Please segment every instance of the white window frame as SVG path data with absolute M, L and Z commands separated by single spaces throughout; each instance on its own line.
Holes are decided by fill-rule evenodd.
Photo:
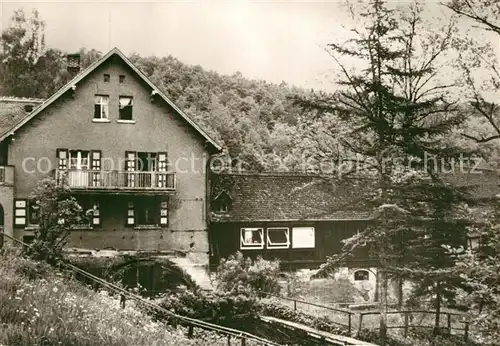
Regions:
M 100 117 L 98 118 L 93 118 L 96 119 L 108 120 L 109 112 L 109 96 L 107 95 L 95 95 L 95 99 L 94 104 L 100 106 Z
M 289 248 L 290 244 L 290 235 L 289 228 L 287 227 L 270 227 L 266 229 L 266 234 L 267 248 L 270 249 L 284 249 Z M 285 230 L 286 239 L 286 243 L 273 243 L 269 235 L 270 231 L 277 231 L 279 230 Z
M 240 230 L 240 249 L 245 250 L 259 249 L 263 249 L 264 247 L 264 229 L 259 227 L 242 227 Z M 259 231 L 261 236 L 261 243 L 247 243 L 245 240 L 244 233 L 246 230 L 249 231 Z
M 90 168 L 90 151 L 84 150 L 69 150 L 69 169 L 72 170 L 89 170 Z M 77 165 L 73 166 L 72 158 L 76 158 L 76 164 Z M 75 153 L 76 153 L 76 157 L 75 157 L 71 155 Z M 84 152 L 88 153 L 86 155 L 82 155 L 83 153 Z M 86 159 L 86 163 L 84 165 L 84 159 Z
M 292 248 L 299 249 L 311 248 L 315 248 L 315 227 L 293 227 L 292 230 Z M 312 240 L 313 244 L 305 244 L 305 245 L 298 242 L 297 234 L 302 231 L 309 231 L 309 233 L 312 229 Z

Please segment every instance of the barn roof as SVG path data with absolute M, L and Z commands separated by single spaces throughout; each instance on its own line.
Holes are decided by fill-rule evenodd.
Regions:
M 31 113 L 32 109 L 34 109 L 44 101 L 40 99 L 23 98 L 11 97 L 0 97 L 0 137 L 7 133 L 12 129 L 14 125 L 26 118 Z
M 230 207 L 226 213 L 212 212 L 212 220 L 218 222 L 259 221 L 293 221 L 364 220 L 371 218 L 371 209 L 366 202 L 378 192 L 373 180 L 366 179 L 330 176 L 294 173 L 233 173 L 231 174 L 215 174 L 213 179 L 212 202 L 225 190 L 231 197 Z M 458 186 L 468 186 L 472 188 L 473 197 L 484 200 L 488 200 L 500 193 L 498 172 L 491 170 L 487 170 L 476 173 L 447 173 L 445 180 Z

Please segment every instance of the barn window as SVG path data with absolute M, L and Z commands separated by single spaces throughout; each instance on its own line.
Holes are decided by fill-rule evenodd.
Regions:
M 354 273 L 354 280 L 357 281 L 364 281 L 369 280 L 369 272 L 366 270 L 359 270 L 355 272 Z
M 289 229 L 287 228 L 267 228 L 267 248 L 272 249 L 288 248 L 290 244 L 289 235 Z
M 240 245 L 241 249 L 264 249 L 264 244 L 263 229 L 261 228 L 241 228 L 240 233 Z
M 292 248 L 315 248 L 315 231 L 314 227 L 294 227 L 292 230 Z

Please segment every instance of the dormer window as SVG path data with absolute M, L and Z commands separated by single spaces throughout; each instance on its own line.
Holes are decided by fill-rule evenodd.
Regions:
M 119 119 L 122 120 L 133 120 L 132 110 L 133 102 L 133 98 L 128 96 L 120 96 L 119 99 Z
M 109 96 L 107 95 L 96 95 L 95 98 L 94 119 L 106 120 L 108 119 L 109 109 Z
M 104 77 L 104 82 L 109 83 L 110 81 L 110 74 L 104 74 L 103 79 Z
M 223 190 L 213 199 L 212 204 L 212 209 L 217 212 L 220 213 L 227 213 L 229 210 L 230 205 L 232 200 L 231 196 L 224 190 Z

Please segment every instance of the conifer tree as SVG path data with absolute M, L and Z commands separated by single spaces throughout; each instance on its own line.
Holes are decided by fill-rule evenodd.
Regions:
M 360 247 L 368 247 L 377 264 L 380 319 L 380 342 L 385 345 L 387 328 L 387 291 L 390 277 L 413 279 L 425 277 L 440 283 L 450 277 L 437 275 L 443 270 L 440 266 L 450 266 L 444 254 L 439 252 L 441 241 L 462 241 L 466 227 L 454 228 L 456 221 L 451 215 L 469 198 L 465 192 L 444 181 L 442 171 L 443 165 L 454 167 L 454 159 L 460 157 L 460 152 L 443 139 L 463 120 L 452 97 L 453 83 L 441 84 L 439 73 L 441 59 L 451 47 L 451 40 L 454 28 L 453 23 L 447 23 L 444 30 L 426 31 L 421 15 L 422 8 L 416 3 L 392 10 L 382 0 L 371 0 L 365 7 L 352 9 L 352 13 L 362 23 L 362 27 L 353 29 L 355 37 L 343 44 L 330 44 L 327 49 L 342 71 L 341 90 L 334 96 L 299 101 L 304 107 L 316 109 L 325 116 L 340 116 L 352 130 L 342 140 L 345 147 L 362 160 L 355 167 L 360 175 L 368 175 L 376 181 L 377 191 L 367 203 L 374 212 L 374 220 L 365 230 L 347 240 L 341 255 L 332 257 L 322 268 L 323 273 L 337 266 Z M 343 60 L 346 57 L 357 62 L 358 69 L 351 69 Z M 437 288 L 427 285 L 430 294 L 443 291 L 439 283 Z M 408 264 L 408 254 L 417 251 L 414 264 Z M 429 157 L 437 157 L 440 165 L 428 165 Z M 417 246 L 430 235 L 428 246 Z M 441 255 L 433 262 L 435 252 Z M 422 266 L 422 271 L 416 270 L 416 266 Z

